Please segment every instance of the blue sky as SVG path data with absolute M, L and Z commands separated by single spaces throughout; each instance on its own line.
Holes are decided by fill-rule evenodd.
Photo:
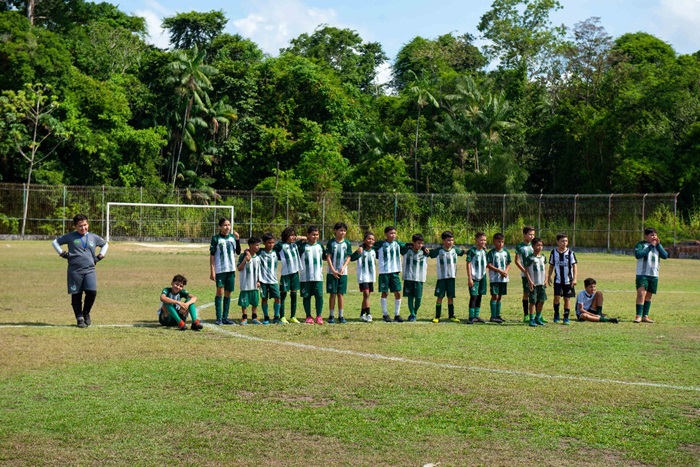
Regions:
M 320 23 L 356 30 L 365 41 L 378 41 L 392 61 L 401 46 L 416 36 L 432 38 L 451 32 L 459 34 L 470 33 L 478 37 L 477 26 L 481 16 L 491 7 L 491 1 L 457 0 L 358 0 L 348 1 L 292 0 L 200 0 L 196 2 L 180 0 L 108 0 L 118 5 L 122 11 L 147 18 L 151 42 L 163 48 L 168 47 L 167 35 L 160 29 L 162 18 L 183 12 L 222 10 L 229 20 L 225 32 L 237 33 L 254 41 L 268 54 L 277 55 L 280 48 L 287 47 L 289 40 L 303 33 L 311 33 Z M 572 29 L 576 23 L 594 16 L 600 17 L 602 26 L 614 37 L 630 32 L 648 32 L 672 45 L 677 53 L 688 54 L 700 50 L 700 0 L 559 0 L 564 8 L 550 16 L 554 24 L 563 24 Z

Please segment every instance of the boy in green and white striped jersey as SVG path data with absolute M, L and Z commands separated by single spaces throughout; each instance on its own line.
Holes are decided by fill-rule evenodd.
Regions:
M 654 323 L 649 317 L 652 297 L 657 292 L 659 272 L 660 259 L 667 259 L 669 256 L 661 244 L 656 229 L 649 227 L 644 230 L 645 240 L 636 243 L 634 253 L 637 260 L 636 271 L 636 288 L 637 290 L 635 323 L 645 322 L 646 323 Z
M 541 254 L 543 247 L 543 241 L 539 238 L 533 238 L 532 243 L 533 254 L 523 260 L 530 291 L 529 298 L 529 326 L 544 326 L 545 324 L 542 318 L 542 311 L 544 303 L 547 299 L 546 290 L 546 267 L 547 261 L 545 256 Z
M 454 246 L 454 234 L 450 231 L 444 231 L 441 236 L 443 243 L 441 247 L 431 250 L 429 254 L 430 258 L 437 258 L 436 270 L 437 272 L 437 280 L 434 294 L 437 298 L 436 303 L 436 310 L 435 317 L 432 321 L 435 323 L 439 323 L 441 317 L 442 303 L 443 299 L 447 294 L 448 300 L 448 316 L 449 320 L 457 323 L 461 321 L 455 316 L 454 305 L 454 299 L 456 291 L 457 257 L 465 254 L 464 250 Z
M 247 325 L 248 321 L 246 311 L 247 307 L 251 305 L 252 324 L 262 324 L 257 318 L 257 307 L 259 304 L 259 294 L 258 290 L 260 278 L 260 258 L 257 254 L 260 247 L 261 239 L 257 237 L 250 237 L 248 241 L 249 246 L 239 257 L 237 269 L 240 273 L 240 291 L 238 303 L 242 310 L 242 316 L 241 325 Z
M 337 222 L 334 227 L 335 237 L 327 242 L 326 249 L 326 258 L 328 265 L 328 272 L 326 278 L 326 291 L 330 294 L 329 301 L 329 314 L 328 323 L 335 323 L 334 311 L 337 297 L 338 311 L 338 323 L 344 324 L 346 321 L 344 317 L 344 296 L 347 292 L 347 266 L 350 260 L 352 253 L 352 247 L 349 241 L 345 238 L 347 233 L 347 225 L 342 222 Z
M 479 317 L 482 297 L 487 292 L 486 275 L 487 266 L 486 253 L 486 234 L 483 232 L 477 232 L 475 236 L 475 245 L 467 251 L 467 270 L 470 299 L 469 308 L 469 316 L 467 324 L 484 323 L 484 320 Z
M 263 324 L 269 324 L 269 310 L 268 301 L 270 297 L 274 299 L 273 309 L 274 313 L 273 324 L 280 324 L 280 291 L 277 276 L 277 268 L 278 260 L 277 253 L 274 251 L 275 239 L 272 233 L 265 233 L 262 237 L 264 248 L 257 253 L 260 259 L 260 289 L 262 301 L 263 319 Z
M 370 296 L 374 289 L 374 283 L 376 279 L 376 253 L 372 246 L 375 244 L 375 237 L 372 232 L 368 231 L 364 233 L 363 243 L 355 251 L 351 256 L 351 261 L 357 261 L 357 281 L 359 285 L 359 289 L 363 296 L 360 320 L 367 322 L 372 322 L 372 318 L 370 308 Z
M 424 248 L 424 238 L 421 233 L 412 235 L 412 243 L 404 248 L 402 248 L 403 261 L 404 287 L 404 295 L 408 301 L 409 314 L 408 321 L 413 322 L 417 320 L 417 312 L 420 307 L 423 293 L 423 286 L 427 278 L 427 263 L 429 251 Z
M 393 292 L 395 300 L 394 303 L 394 322 L 404 322 L 400 315 L 401 295 L 401 249 L 406 247 L 406 243 L 396 240 L 397 236 L 397 232 L 395 226 L 387 226 L 384 230 L 385 240 L 376 242 L 373 247 L 377 254 L 379 274 L 379 292 L 381 292 L 381 304 L 383 315 L 383 321 L 388 322 L 392 321 L 388 313 L 387 303 L 388 293 Z
M 300 271 L 300 287 L 306 319 L 305 324 L 314 324 L 314 320 L 311 315 L 311 296 L 315 298 L 316 317 L 315 324 L 323 324 L 322 314 L 323 302 L 323 263 L 326 259 L 326 254 L 322 245 L 318 242 L 319 234 L 319 228 L 315 226 L 308 226 L 306 241 L 297 241 L 302 267 Z
M 210 279 L 216 283 L 215 309 L 217 325 L 230 325 L 235 323 L 229 317 L 231 294 L 235 288 L 236 255 L 241 255 L 239 234 L 232 230 L 231 219 L 224 217 L 219 220 L 218 225 L 219 233 L 212 237 L 210 245 Z
M 290 323 L 299 323 L 296 317 L 297 307 L 297 293 L 300 289 L 299 272 L 302 268 L 297 244 L 296 240 L 306 240 L 305 236 L 297 236 L 294 228 L 288 227 L 281 232 L 281 241 L 276 244 L 274 248 L 281 263 L 280 291 L 281 293 L 280 312 L 280 323 L 287 324 L 285 316 L 285 303 L 288 292 L 290 296 Z
M 494 248 L 487 253 L 487 267 L 489 270 L 489 277 L 491 297 L 490 306 L 491 315 L 490 322 L 503 323 L 504 321 L 501 315 L 502 296 L 507 294 L 507 287 L 509 280 L 509 271 L 511 263 L 510 253 L 504 247 L 504 243 L 505 239 L 503 233 L 498 233 L 493 236 Z

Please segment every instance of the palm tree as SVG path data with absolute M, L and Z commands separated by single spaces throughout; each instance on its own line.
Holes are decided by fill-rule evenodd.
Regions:
M 426 78 L 419 79 L 414 71 L 409 70 L 409 74 L 414 78 L 413 85 L 409 87 L 409 92 L 415 96 L 415 100 L 418 110 L 416 124 L 416 128 L 414 148 L 414 172 L 415 192 L 418 192 L 418 162 L 418 150 L 419 132 L 421 109 L 429 105 L 437 108 L 441 107 L 438 102 L 428 89 L 428 82 Z

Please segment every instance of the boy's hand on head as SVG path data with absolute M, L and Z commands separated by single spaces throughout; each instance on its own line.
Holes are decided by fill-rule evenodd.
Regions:
M 239 240 L 240 238 L 240 236 L 238 232 L 234 231 L 232 232 L 236 240 Z

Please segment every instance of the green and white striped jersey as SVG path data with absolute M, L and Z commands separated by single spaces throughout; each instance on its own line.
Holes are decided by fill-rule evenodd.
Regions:
M 436 269 L 438 280 L 453 278 L 456 278 L 457 270 L 457 256 L 464 256 L 464 251 L 457 247 L 453 247 L 446 251 L 443 247 L 438 247 L 438 248 L 431 250 L 429 256 L 432 258 L 437 258 Z
M 534 283 L 535 286 L 545 285 L 546 275 L 546 257 L 541 254 L 537 256 L 531 255 L 524 259 L 523 264 L 528 270 L 530 277 Z
M 179 302 L 182 303 L 182 299 L 186 300 L 190 298 L 191 294 L 184 289 L 181 289 L 179 293 L 175 294 L 170 287 L 167 287 L 162 290 L 161 295 L 166 295 L 166 297 Z M 173 305 L 178 312 L 182 307 L 178 304 Z M 161 304 L 162 307 L 162 301 Z
M 300 271 L 302 267 L 297 243 L 278 242 L 274 247 L 274 251 L 276 251 L 281 263 L 281 274 L 283 276 L 296 273 Z
M 491 264 L 498 269 L 505 270 L 507 265 L 511 263 L 510 253 L 505 248 L 499 251 L 494 248 L 487 253 L 487 264 Z M 503 277 L 498 273 L 492 270 L 489 270 L 489 279 L 491 283 L 505 283 L 509 282 L 509 277 Z
M 263 249 L 260 249 L 257 254 L 260 262 L 260 282 L 267 284 L 278 284 L 277 269 L 278 260 L 277 253 L 273 250 L 269 252 Z
M 236 272 L 236 255 L 241 253 L 239 241 L 231 234 L 224 236 L 218 234 L 212 237 L 210 245 L 210 255 L 214 256 L 214 265 L 216 274 L 232 272 Z
M 244 268 L 239 273 L 240 291 L 252 291 L 257 290 L 260 279 L 260 258 L 257 254 L 246 263 Z M 239 257 L 238 261 L 238 265 L 245 261 L 246 256 L 243 252 Z
M 486 263 L 487 265 L 486 255 L 487 253 L 485 249 L 480 250 L 475 247 L 471 247 L 467 253 L 467 261 L 469 265 L 471 271 L 471 275 L 473 280 L 478 281 L 482 280 L 485 276 L 486 272 Z
M 347 265 L 343 267 L 347 258 L 352 254 L 352 247 L 350 242 L 346 239 L 340 242 L 339 242 L 334 238 L 329 240 L 326 247 L 326 254 L 330 259 L 333 265 L 333 267 L 343 275 L 347 275 Z M 328 268 L 328 274 L 332 274 L 329 266 Z
M 405 247 L 406 243 L 398 241 L 389 242 L 385 241 L 378 241 L 373 245 L 373 249 L 377 252 L 378 266 L 379 274 L 397 273 L 401 273 L 401 248 Z
M 520 256 L 521 264 L 525 265 L 524 260 L 530 256 L 534 254 L 531 243 L 522 242 L 516 245 L 515 254 Z M 521 272 L 521 277 L 526 277 L 525 273 Z
M 326 254 L 322 245 L 318 241 L 312 245 L 304 242 L 298 243 L 302 268 L 300 272 L 300 282 L 318 282 L 323 281 L 323 263 L 326 257 Z
M 663 247 L 659 243 L 656 247 L 645 241 L 640 241 L 635 246 L 635 257 L 637 260 L 636 271 L 636 275 L 658 277 L 659 275 L 660 259 L 667 259 L 669 255 Z
M 375 264 L 376 258 L 376 253 L 374 249 L 365 249 L 363 246 L 363 251 L 360 253 L 358 249 L 351 255 L 351 261 L 357 261 L 357 280 L 358 284 L 367 283 L 374 283 L 376 280 L 376 268 Z
M 403 256 L 403 272 L 404 280 L 420 282 L 426 282 L 427 278 L 428 257 L 422 249 L 417 251 L 410 248 L 409 247 Z

